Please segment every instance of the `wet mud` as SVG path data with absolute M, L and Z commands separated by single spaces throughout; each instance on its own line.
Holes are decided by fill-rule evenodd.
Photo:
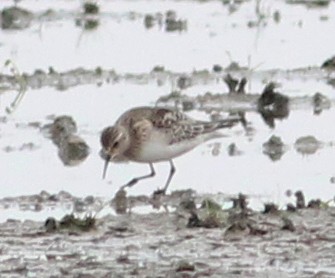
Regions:
M 290 70 L 282 70 L 278 69 L 255 71 L 250 72 L 249 68 L 241 68 L 240 66 L 232 71 L 230 66 L 217 72 L 214 64 L 213 69 L 194 70 L 196 71 L 182 73 L 170 71 L 161 66 L 156 66 L 148 73 L 119 73 L 114 69 L 104 69 L 100 67 L 93 69 L 78 68 L 67 71 L 60 72 L 50 66 L 48 69 L 38 69 L 32 73 L 24 73 L 8 74 L 0 73 L 1 92 L 20 89 L 20 81 L 24 83 L 27 88 L 36 89 L 40 89 L 44 87 L 53 87 L 61 91 L 66 90 L 74 86 L 92 84 L 100 85 L 113 83 L 126 82 L 132 84 L 155 84 L 159 86 L 166 84 L 170 84 L 177 89 L 183 89 L 199 85 L 218 84 L 220 80 L 225 80 L 228 74 L 232 74 L 238 77 L 249 77 L 252 73 L 252 78 L 256 80 L 288 80 L 295 79 L 302 80 L 312 78 L 317 80 L 321 79 L 330 84 L 334 83 L 332 76 L 330 76 L 325 67 L 313 67 L 301 68 Z M 252 94 L 256 92 L 248 92 Z M 330 70 L 333 67 L 329 66 Z
M 165 197 L 165 202 L 170 205 L 171 211 L 142 214 L 128 211 L 124 214 L 114 215 L 110 206 L 108 215 L 102 216 L 94 215 L 87 208 L 80 217 L 78 213 L 66 215 L 61 219 L 52 218 L 52 210 L 47 213 L 51 216 L 44 221 L 20 220 L 9 219 L 0 224 L 1 260 L 0 271 L 1 277 L 17 277 L 28 276 L 51 277 L 240 277 L 331 277 L 334 270 L 335 216 L 334 207 L 320 201 L 318 205 L 305 205 L 302 194 L 297 192 L 296 204 L 288 206 L 288 210 L 281 210 L 273 204 L 266 204 L 263 212 L 254 211 L 248 208 L 246 196 L 241 195 L 230 199 L 230 208 L 222 210 L 222 205 L 207 197 L 186 191 L 173 193 Z M 45 210 L 52 202 L 59 206 L 63 203 L 74 204 L 78 199 L 65 192 L 55 195 L 44 192 L 35 196 L 29 196 L 0 200 L 2 210 L 5 206 L 25 203 L 29 208 L 38 200 Z M 85 202 L 91 204 L 98 201 L 89 196 Z M 133 201 L 144 200 L 141 196 L 132 196 Z

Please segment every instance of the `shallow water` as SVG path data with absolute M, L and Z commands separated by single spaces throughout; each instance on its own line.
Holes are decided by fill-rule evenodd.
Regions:
M 326 59 L 333 55 L 333 41 L 330 35 L 335 28 L 335 5 L 332 0 L 328 7 L 311 9 L 303 5 L 288 5 L 283 1 L 261 1 L 260 12 L 263 19 L 258 27 L 248 28 L 248 23 L 257 22 L 256 1 L 248 1 L 240 5 L 235 12 L 230 13 L 227 5 L 223 5 L 220 1 L 197 2 L 193 1 L 102 1 L 101 8 L 100 25 L 95 31 L 83 32 L 81 28 L 75 26 L 75 18 L 79 17 L 80 5 L 79 1 L 56 1 L 52 2 L 24 0 L 19 6 L 40 14 L 50 8 L 55 10 L 59 20 L 36 19 L 29 28 L 20 32 L 3 31 L 0 65 L 7 59 L 12 59 L 22 71 L 31 72 L 38 68 L 46 69 L 51 66 L 60 71 L 80 67 L 102 67 L 113 68 L 121 72 L 147 72 L 157 65 L 162 65 L 166 68 L 175 71 L 188 71 L 210 67 L 214 64 L 228 65 L 233 60 L 244 66 L 259 69 L 271 69 L 276 68 L 287 69 L 310 66 L 318 66 Z M 174 10 L 179 18 L 187 21 L 187 31 L 179 32 L 166 32 L 157 26 L 147 30 L 143 23 L 145 14 L 164 13 L 169 10 Z M 11 5 L 12 1 L 6 0 L 0 2 L 0 8 Z M 280 21 L 275 23 L 273 15 L 276 11 L 280 13 Z
M 8 117 L 7 123 L 1 123 L 1 180 L 3 185 L 2 196 L 33 194 L 44 190 L 55 193 L 61 190 L 65 190 L 80 196 L 93 195 L 113 197 L 118 188 L 132 177 L 150 171 L 148 166 L 134 163 L 110 165 L 106 181 L 101 179 L 103 163 L 98 154 L 100 149 L 99 134 L 104 126 L 112 124 L 119 114 L 129 107 L 153 103 L 158 93 L 164 94 L 165 89 L 152 86 L 134 86 L 121 84 L 117 85 L 98 87 L 90 86 L 73 88 L 65 92 L 60 92 L 45 88 L 43 91 L 28 91 L 23 101 L 16 112 Z M 283 195 L 286 190 L 303 190 L 308 198 L 320 198 L 327 200 L 332 197 L 335 185 L 329 182 L 334 173 L 333 163 L 335 130 L 329 126 L 335 115 L 334 109 L 327 110 L 318 116 L 313 115 L 312 109 L 292 111 L 289 118 L 278 122 L 273 130 L 268 127 L 256 112 L 247 113 L 246 117 L 255 130 L 254 135 L 246 135 L 242 127 L 236 127 L 225 132 L 226 138 L 214 140 L 175 160 L 177 171 L 170 188 L 172 190 L 192 188 L 199 192 L 208 192 L 212 193 L 220 191 L 229 194 L 244 193 L 258 196 L 257 201 L 275 201 L 282 204 L 288 201 Z M 44 137 L 39 129 L 32 127 L 16 127 L 33 122 L 49 123 L 47 116 L 54 114 L 59 115 L 66 114 L 71 115 L 77 121 L 79 128 L 78 134 L 90 145 L 91 153 L 87 160 L 76 167 L 65 167 L 59 159 L 55 145 Z M 169 168 L 168 163 L 159 163 L 156 168 L 157 176 L 150 180 L 140 183 L 130 190 L 131 194 L 149 194 L 164 184 Z M 262 144 L 269 139 L 272 135 L 280 136 L 288 148 L 279 161 L 272 162 L 263 152 Z M 312 135 L 328 145 L 322 146 L 314 155 L 303 155 L 294 150 L 294 143 L 300 136 Z M 234 142 L 242 153 L 238 156 L 227 156 L 227 146 Z M 9 102 L 13 95 L 8 93 L 2 97 L 3 106 Z M 220 144 L 220 153 L 213 157 L 213 144 Z M 25 143 L 32 143 L 37 148 L 20 150 Z M 201 112 L 192 114 L 206 118 Z M 12 147 L 14 151 L 5 151 L 8 146 Z
M 232 60 L 244 66 L 249 65 L 258 77 L 250 76 L 248 91 L 260 93 L 264 86 L 261 71 L 269 69 L 290 69 L 321 65 L 323 61 L 333 55 L 334 39 L 329 35 L 335 27 L 335 5 L 332 1 L 327 8 L 310 9 L 303 5 L 288 5 L 281 1 L 262 1 L 261 11 L 265 14 L 265 26 L 249 28 L 247 22 L 257 20 L 254 0 L 243 3 L 233 14 L 218 1 L 201 2 L 181 1 L 130 1 L 101 1 L 102 14 L 99 27 L 93 31 L 82 31 L 74 22 L 80 7 L 78 1 L 57 1 L 51 3 L 23 0 L 19 5 L 39 14 L 52 7 L 60 17 L 53 20 L 34 20 L 30 28 L 20 31 L 0 31 L 2 39 L 0 47 L 0 65 L 9 58 L 20 71 L 32 73 L 37 69 L 47 70 L 49 66 L 61 71 L 82 67 L 93 69 L 98 66 L 122 73 L 146 73 L 159 64 L 172 71 L 189 73 L 193 70 L 211 69 L 213 64 L 229 65 Z M 112 198 L 119 187 L 133 177 L 144 174 L 149 170 L 146 165 L 132 164 L 110 165 L 107 180 L 101 180 L 103 162 L 98 154 L 100 149 L 99 134 L 104 127 L 112 124 L 121 113 L 134 106 L 145 105 L 154 105 L 159 97 L 170 93 L 174 86 L 173 82 L 167 82 L 161 86 L 152 83 L 134 84 L 126 81 L 112 84 L 77 86 L 61 92 L 47 86 L 38 90 L 28 90 L 17 110 L 12 115 L 6 115 L 5 108 L 14 100 L 15 92 L 6 92 L 0 96 L 0 113 L 7 119 L 0 123 L 0 160 L 2 189 L 0 197 L 34 194 L 44 190 L 53 193 L 65 190 L 77 196 L 95 195 Z M 199 192 L 235 194 L 241 192 L 252 195 L 251 205 L 259 208 L 264 201 L 273 201 L 282 205 L 292 200 L 284 195 L 286 190 L 303 190 L 307 198 L 331 199 L 334 195 L 334 184 L 329 181 L 335 174 L 333 165 L 334 153 L 335 130 L 332 125 L 335 114 L 333 106 L 316 117 L 310 107 L 292 110 L 288 119 L 277 122 L 275 129 L 270 129 L 255 111 L 246 114 L 247 119 L 255 130 L 253 135 L 249 135 L 239 126 L 225 132 L 227 137 L 204 144 L 191 152 L 175 160 L 177 172 L 171 185 L 171 190 L 191 188 Z M 78 124 L 78 133 L 91 147 L 91 155 L 78 167 L 65 167 L 57 156 L 57 150 L 50 140 L 44 137 L 38 128 L 23 126 L 31 122 L 50 123 L 49 115 L 71 115 Z M 334 88 L 326 84 L 325 76 L 321 74 L 317 79 L 283 76 L 274 80 L 282 83 L 281 92 L 291 97 L 312 96 L 319 91 L 334 102 Z M 146 13 L 165 12 L 172 9 L 176 11 L 177 17 L 188 21 L 187 30 L 180 32 L 166 32 L 155 25 L 152 29 L 146 29 L 143 22 Z M 153 179 L 140 183 L 130 190 L 130 194 L 150 194 L 164 184 L 169 170 L 167 163 L 157 164 L 157 176 Z M 287 151 L 279 161 L 272 162 L 263 152 L 263 144 L 273 135 L 280 136 L 287 147 Z M 312 135 L 326 144 L 313 155 L 302 155 L 294 149 L 294 143 L 300 136 Z M 226 92 L 225 84 L 219 82 L 214 84 L 193 86 L 182 92 L 190 96 L 212 92 Z M 227 156 L 227 146 L 234 142 L 242 153 L 238 156 Z M 194 117 L 209 119 L 203 112 L 191 112 Z M 281 19 L 277 24 L 272 16 L 275 11 L 280 11 Z M 213 144 L 220 145 L 219 154 L 213 155 Z M 12 1 L 1 1 L 0 8 L 10 5 Z M 31 150 L 24 147 L 28 143 L 34 144 Z M 328 16 L 328 20 L 320 20 L 321 16 Z M 2 72 L 7 73 L 8 69 L 3 67 Z

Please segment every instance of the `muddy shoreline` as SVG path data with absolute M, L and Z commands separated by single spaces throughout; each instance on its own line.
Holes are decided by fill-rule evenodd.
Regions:
M 26 88 L 36 89 L 40 89 L 44 87 L 53 87 L 58 90 L 63 91 L 75 86 L 93 84 L 100 86 L 104 84 L 114 84 L 123 82 L 131 84 L 146 85 L 151 83 L 161 86 L 167 83 L 172 85 L 172 88 L 178 88 L 178 82 L 181 78 L 186 80 L 188 87 L 202 85 L 217 84 L 229 73 L 239 78 L 245 77 L 257 80 L 283 80 L 285 81 L 294 79 L 301 80 L 313 79 L 317 80 L 321 80 L 333 87 L 334 80 L 328 72 L 318 67 L 310 67 L 287 70 L 277 69 L 256 71 L 245 68 L 239 69 L 239 65 L 235 65 L 236 69 L 231 69 L 229 65 L 228 68 L 220 70 L 220 72 L 215 72 L 211 69 L 196 70 L 192 72 L 175 72 L 167 70 L 160 66 L 154 67 L 150 73 L 119 73 L 113 69 L 104 69 L 100 67 L 93 69 L 78 68 L 63 72 L 59 72 L 51 67 L 48 70 L 38 69 L 33 73 L 23 73 L 17 72 L 13 75 L 0 73 L 0 93 L 12 90 L 18 90 L 23 82 Z M 253 94 L 258 92 L 249 92 Z
M 169 212 L 154 212 L 143 214 L 132 212 L 121 215 L 109 214 L 96 218 L 94 227 L 88 231 L 68 229 L 47 232 L 44 221 L 20 220 L 10 219 L 0 224 L 1 261 L 0 270 L 1 277 L 20 277 L 24 276 L 53 277 L 256 277 L 333 277 L 335 262 L 334 252 L 335 244 L 335 208 L 330 206 L 315 208 L 305 208 L 294 211 L 269 211 L 265 213 L 248 210 L 247 217 L 249 223 L 246 227 L 229 225 L 216 228 L 189 227 L 190 213 L 178 205 L 176 210 Z M 40 193 L 38 198 L 57 203 L 62 202 L 73 202 L 71 195 L 62 193 L 58 197 Z M 37 197 L 11 198 L 12 203 L 24 199 L 32 205 Z M 223 210 L 241 216 L 241 210 Z M 52 216 L 52 211 L 48 211 L 47 215 Z M 291 224 L 285 227 L 285 221 Z

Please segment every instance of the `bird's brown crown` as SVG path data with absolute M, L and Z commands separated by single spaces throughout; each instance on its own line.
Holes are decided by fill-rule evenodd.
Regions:
M 119 133 L 118 129 L 113 126 L 109 127 L 108 127 L 103 130 L 100 138 L 101 142 L 102 145 L 104 149 L 109 149 L 109 148 L 115 140 L 118 136 L 119 138 Z

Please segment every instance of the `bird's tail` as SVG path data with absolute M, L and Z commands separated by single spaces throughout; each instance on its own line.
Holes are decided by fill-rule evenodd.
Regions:
M 241 122 L 241 118 L 238 114 L 237 116 L 231 116 L 225 119 L 212 122 L 204 122 L 200 121 L 195 123 L 183 125 L 183 126 L 175 130 L 175 135 L 179 135 L 178 136 L 174 136 L 174 138 L 178 138 L 178 141 L 185 139 L 195 138 L 197 136 L 203 134 L 213 134 L 208 138 L 212 138 L 217 136 L 212 135 L 219 129 L 224 128 L 229 128 Z M 218 133 L 218 137 L 221 137 L 222 135 Z M 171 141 L 174 142 L 176 141 Z
M 241 122 L 241 118 L 238 116 L 232 116 L 225 119 L 212 122 L 200 122 L 196 124 L 193 124 L 189 127 L 192 129 L 192 133 L 195 134 L 204 134 L 213 132 L 219 129 L 226 128 L 230 128 Z

